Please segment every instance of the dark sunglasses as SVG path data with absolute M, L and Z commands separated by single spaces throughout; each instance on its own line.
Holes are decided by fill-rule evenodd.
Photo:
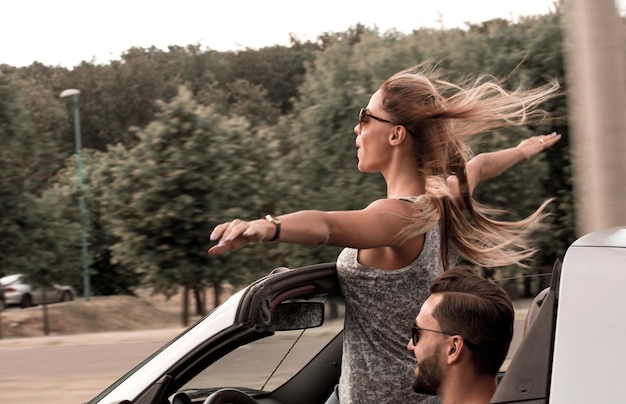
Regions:
M 411 329 L 412 337 L 412 342 L 415 347 L 419 340 L 421 331 L 426 331 L 438 333 L 449 336 L 459 335 L 441 331 L 429 329 L 421 328 L 414 324 Z M 471 350 L 475 350 L 476 345 L 472 343 L 463 337 L 461 336 L 464 341 L 466 346 Z
M 451 336 L 456 334 L 453 334 L 442 331 L 434 330 L 431 329 L 421 328 L 414 324 L 411 329 L 412 335 L 412 341 L 413 345 L 417 345 L 418 342 L 420 337 L 420 332 L 422 331 L 426 331 L 438 333 L 445 335 Z
M 413 135 L 413 131 L 412 133 L 405 125 L 399 124 L 383 118 L 378 117 L 369 113 L 367 108 L 361 108 L 359 112 L 359 125 L 360 125 L 368 120 L 365 118 L 371 118 L 380 122 L 387 123 L 394 125 L 397 125 L 404 126 L 408 132 L 412 135 Z
M 367 109 L 365 108 L 361 108 L 359 112 L 359 123 L 362 123 L 366 121 L 366 117 L 368 117 L 376 120 L 380 122 L 389 123 L 395 125 L 396 125 L 394 122 L 375 116 L 369 113 Z

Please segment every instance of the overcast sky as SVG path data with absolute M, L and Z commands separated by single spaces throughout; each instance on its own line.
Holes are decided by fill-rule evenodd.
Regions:
M 321 0 L 310 1 L 290 0 L 124 0 L 13 0 L 4 2 L 0 8 L 0 62 L 17 67 L 29 65 L 35 61 L 52 66 L 74 67 L 84 61 L 106 64 L 134 46 L 145 48 L 153 46 L 164 50 L 170 45 L 186 46 L 191 44 L 222 51 L 278 45 L 288 45 L 290 32 L 304 40 L 313 40 L 323 32 L 343 32 L 359 23 L 372 28 L 377 26 L 381 33 L 393 28 L 406 33 L 421 27 L 439 27 L 450 28 L 462 26 L 465 21 L 476 23 L 498 17 L 515 21 L 521 16 L 546 14 L 554 9 L 553 0 Z

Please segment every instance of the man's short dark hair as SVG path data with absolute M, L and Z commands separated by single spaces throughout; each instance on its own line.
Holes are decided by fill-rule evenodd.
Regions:
M 434 280 L 430 288 L 431 294 L 442 294 L 443 298 L 434 310 L 433 315 L 445 332 L 460 335 L 472 345 L 470 350 L 477 374 L 497 375 L 500 368 L 506 357 L 513 335 L 514 311 L 512 303 L 507 293 L 498 285 L 481 277 L 468 266 L 458 266 L 445 272 Z

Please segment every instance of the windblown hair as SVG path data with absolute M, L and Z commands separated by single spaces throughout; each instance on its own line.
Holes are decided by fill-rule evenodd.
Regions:
M 556 82 L 528 90 L 507 91 L 490 76 L 482 76 L 473 82 L 467 81 L 457 85 L 441 79 L 436 71 L 430 71 L 429 76 L 413 68 L 398 73 L 386 80 L 380 87 L 383 97 L 382 106 L 396 122 L 405 127 L 415 139 L 415 155 L 418 168 L 426 178 L 426 192 L 414 202 L 415 213 L 400 238 L 408 239 L 424 233 L 439 224 L 441 233 L 441 247 L 444 269 L 448 268 L 449 243 L 452 242 L 460 256 L 475 264 L 483 266 L 503 266 L 513 264 L 521 265 L 537 251 L 529 245 L 530 235 L 534 232 L 545 215 L 544 210 L 549 201 L 544 202 L 532 215 L 520 221 L 510 222 L 492 219 L 496 214 L 504 212 L 480 204 L 472 199 L 469 193 L 466 165 L 469 148 L 464 140 L 471 136 L 509 126 L 519 126 L 538 122 L 548 117 L 546 112 L 537 108 L 541 103 L 557 95 L 558 86 Z M 456 201 L 447 185 L 446 178 L 451 175 L 457 175 L 462 201 Z M 463 208 L 467 209 L 468 217 L 464 215 Z
M 481 277 L 466 266 L 458 266 L 447 271 L 434 280 L 430 288 L 431 294 L 441 294 L 443 297 L 433 312 L 433 316 L 440 324 L 444 332 L 461 336 L 472 345 L 471 349 L 466 341 L 471 354 L 476 374 L 496 376 L 507 355 L 512 338 L 515 313 L 511 300 L 505 291 L 498 285 Z

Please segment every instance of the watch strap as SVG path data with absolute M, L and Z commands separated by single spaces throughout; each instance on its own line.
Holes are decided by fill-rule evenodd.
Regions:
M 265 215 L 264 219 L 274 224 L 276 229 L 274 236 L 268 241 L 276 241 L 280 237 L 281 227 L 281 220 L 271 215 Z

